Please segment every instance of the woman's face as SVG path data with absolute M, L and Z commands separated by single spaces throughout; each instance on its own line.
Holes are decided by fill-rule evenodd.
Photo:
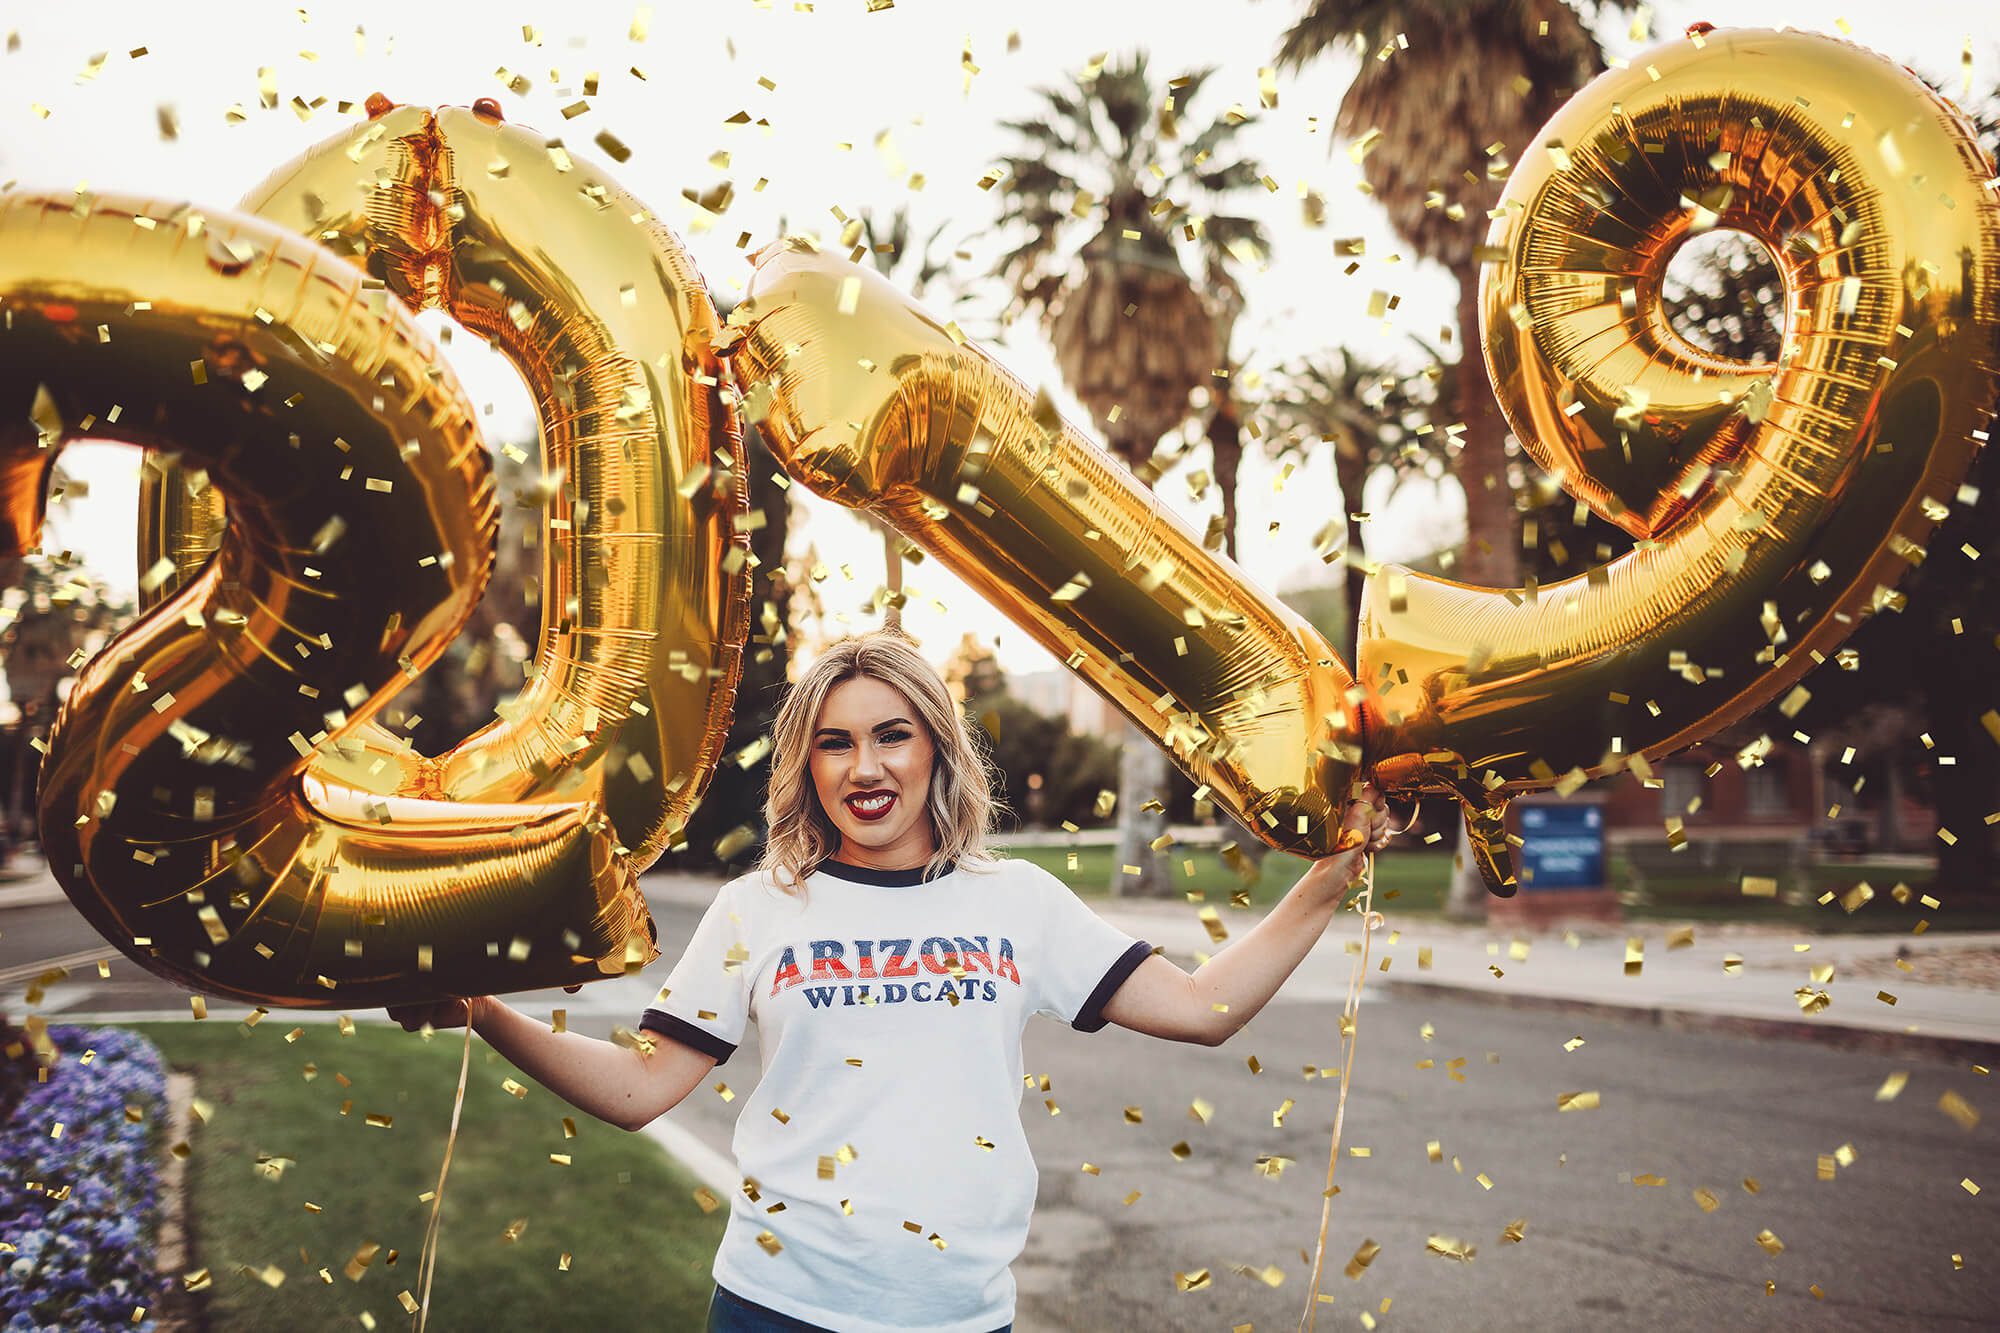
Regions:
M 878 679 L 860 675 L 837 684 L 826 696 L 811 739 L 810 768 L 819 801 L 841 836 L 838 858 L 849 863 L 884 869 L 905 869 L 923 865 L 935 851 L 935 837 L 927 807 L 935 750 L 917 710 L 900 690 Z

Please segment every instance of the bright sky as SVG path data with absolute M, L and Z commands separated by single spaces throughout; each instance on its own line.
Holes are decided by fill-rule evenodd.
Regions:
M 675 225 L 712 286 L 733 296 L 746 269 L 734 238 L 747 229 L 755 246 L 776 235 L 781 214 L 791 230 L 838 230 L 830 210 L 888 212 L 907 202 L 918 237 L 946 222 L 945 241 L 974 255 L 955 269 L 971 281 L 999 250 L 987 229 L 996 201 L 975 182 L 1011 145 L 999 122 L 1032 114 L 1037 86 L 1063 84 L 1096 55 L 1147 47 L 1158 80 L 1205 63 L 1219 67 L 1189 117 L 1258 106 L 1258 75 L 1303 4 L 1287 0 L 1164 6 L 1155 1 L 1014 0 L 1005 5 L 906 0 L 872 15 L 863 0 L 715 0 L 697 5 L 610 3 L 439 5 L 352 0 L 335 7 L 243 4 L 197 16 L 175 5 L 118 2 L 10 7 L 0 68 L 0 183 L 127 192 L 227 208 L 279 165 L 355 121 L 369 92 L 419 104 L 499 97 L 509 119 L 560 137 Z M 1443 271 L 1402 258 L 1378 207 L 1354 189 L 1360 173 L 1327 128 L 1357 61 L 1345 55 L 1278 82 L 1279 106 L 1259 113 L 1241 139 L 1282 188 L 1243 203 L 1264 218 L 1275 242 L 1269 267 L 1243 277 L 1250 304 L 1236 351 L 1254 367 L 1341 343 L 1416 363 L 1405 334 L 1436 340 L 1456 293 Z M 1975 88 L 2000 82 L 2000 43 L 1960 0 L 1766 0 L 1759 21 L 1838 31 L 1959 88 L 1962 50 L 1972 41 Z M 1265 588 L 1287 588 L 1331 575 L 1312 552 L 1312 535 L 1339 511 L 1328 457 L 1320 453 L 1274 496 L 1275 467 L 1253 454 L 1243 469 L 1242 565 Z M 53 515 L 47 545 L 77 550 L 103 579 L 129 590 L 136 581 L 134 538 L 138 454 L 109 445 L 70 450 L 66 470 L 91 482 L 92 497 Z M 909 570 L 906 627 L 942 652 L 968 629 L 994 644 L 1009 671 L 1043 670 L 1057 663 L 931 561 Z M 1380 476 L 1358 503 L 1372 512 L 1370 555 L 1411 559 L 1463 533 L 1463 503 L 1454 483 L 1410 485 L 1388 506 Z M 857 581 L 833 586 L 827 601 L 867 628 L 865 602 L 881 578 L 880 540 L 850 516 L 799 491 L 795 544 L 808 533 L 829 564 L 851 562 Z M 448 349 L 495 442 L 532 437 L 531 403 L 509 365 L 469 337 Z M 1046 385 L 1077 424 L 1089 417 L 1063 389 L 1040 331 L 1023 325 L 985 344 L 1027 383 Z M 1160 494 L 1199 531 L 1217 502 L 1192 503 L 1183 476 L 1209 460 L 1198 450 L 1159 484 Z M 704 230 L 680 190 L 709 188 L 727 175 L 739 185 L 721 224 Z M 1669 0 L 1649 19 L 1655 35 L 1726 15 L 1688 0 Z M 1366 237 L 1364 267 L 1347 277 L 1331 257 L 1334 237 Z M 1612 56 L 1627 56 L 1652 43 L 1616 23 L 1602 33 Z M 1305 186 L 1327 197 L 1327 225 L 1306 228 L 1297 199 Z M 609 163 L 591 140 L 607 128 L 633 150 L 626 164 Z M 1385 321 L 1363 313 L 1375 289 L 1403 298 Z M 584 116 L 563 118 L 593 72 L 600 82 Z M 259 68 L 274 72 L 278 109 L 259 106 Z M 525 97 L 503 89 L 500 66 L 533 81 Z M 160 107 L 171 106 L 179 135 L 162 140 Z M 741 108 L 770 128 L 723 126 Z M 289 104 L 326 100 L 303 124 Z M 634 40 L 634 16 L 650 10 L 650 33 Z M 719 149 L 732 155 L 726 172 L 707 163 Z

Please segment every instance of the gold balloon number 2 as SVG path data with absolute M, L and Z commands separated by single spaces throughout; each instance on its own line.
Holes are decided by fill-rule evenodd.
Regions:
M 1315 856 L 1335 849 L 1342 798 L 1363 772 L 1394 790 L 1456 795 L 1490 886 L 1512 892 L 1503 816 L 1508 796 L 1645 766 L 1784 695 L 1787 708 L 1857 620 L 1881 607 L 1949 505 L 1991 411 L 2000 352 L 2000 223 L 1987 164 L 1960 115 L 1896 65 L 1810 33 L 1693 32 L 1590 84 L 1521 156 L 1493 225 L 1483 341 L 1502 405 L 1529 454 L 1580 500 L 1638 537 L 1637 549 L 1582 577 L 1539 588 L 1483 590 L 1385 565 L 1370 576 L 1354 663 L 1218 556 L 1090 440 L 985 355 L 876 276 L 796 241 L 768 248 L 726 330 L 676 241 L 610 181 L 494 112 L 370 106 L 371 119 L 276 172 L 234 216 L 109 195 L 0 199 L 0 550 L 33 547 L 49 465 L 64 440 L 103 435 L 172 452 L 148 474 L 144 529 L 154 607 L 81 672 L 42 768 L 41 823 L 54 871 L 98 929 L 151 969 L 219 994 L 283 1004 L 355 1006 L 577 982 L 640 965 L 655 953 L 635 874 L 668 844 L 708 782 L 733 706 L 748 621 L 739 437 L 724 356 L 787 470 L 829 499 L 874 511 L 932 553 L 1114 703 L 1272 847 Z M 495 494 L 469 405 L 404 307 L 439 306 L 512 357 L 538 400 L 548 476 L 543 621 L 531 682 L 511 716 L 434 758 L 369 719 L 456 634 L 480 596 L 493 556 Z M 1688 234 L 1737 227 L 1769 245 L 1785 277 L 1785 350 L 1775 367 L 1720 361 L 1685 343 L 1661 313 L 1664 265 Z
M 32 544 L 45 468 L 63 439 L 98 434 L 174 451 L 149 458 L 142 529 L 149 613 L 84 668 L 59 718 L 43 768 L 40 815 L 49 862 L 71 897 L 104 934 L 151 969 L 209 992 L 266 1003 L 352 1007 L 578 982 L 638 967 L 658 955 L 636 874 L 672 842 L 711 774 L 730 720 L 749 622 L 739 423 L 712 352 L 717 316 L 677 240 L 611 181 L 481 104 L 473 110 L 396 107 L 375 99 L 369 120 L 277 170 L 228 218 L 136 199 L 9 197 L 0 208 L 8 339 L 0 401 L 19 402 L 3 444 L 14 549 Z M 431 305 L 503 350 L 525 377 L 541 417 L 545 475 L 542 627 L 529 681 L 506 717 L 434 758 L 368 719 L 447 645 L 477 603 L 495 556 L 495 485 L 465 396 L 408 313 Z
M 1101 691 L 1231 812 L 1276 848 L 1320 856 L 1334 849 L 1348 783 L 1365 771 L 1386 789 L 1457 796 L 1490 889 L 1515 891 L 1503 818 L 1508 797 L 1649 765 L 1774 701 L 1794 713 L 1811 694 L 1802 681 L 1866 615 L 1895 601 L 1894 587 L 1950 504 L 1992 413 L 2000 348 L 2000 215 L 1987 162 L 1962 115 L 1905 70 L 1857 46 L 1804 32 L 1696 30 L 1596 79 L 1566 105 L 1518 160 L 1492 225 L 1482 304 L 1483 344 L 1502 407 L 1528 453 L 1577 499 L 1638 537 L 1636 549 L 1587 574 L 1539 588 L 1480 589 L 1385 564 L 1368 578 L 1353 673 L 1314 630 L 1217 556 L 1078 430 L 1037 409 L 1026 387 L 881 280 L 794 242 L 763 253 L 747 300 L 731 315 L 730 348 L 754 418 L 793 471 L 821 494 L 892 521 Z M 1744 230 L 1770 248 L 1784 277 L 1785 350 L 1773 366 L 1710 357 L 1670 328 L 1660 301 L 1665 265 L 1690 234 L 1716 226 Z

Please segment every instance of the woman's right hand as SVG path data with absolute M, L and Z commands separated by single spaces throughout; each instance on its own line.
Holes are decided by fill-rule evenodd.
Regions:
M 391 1020 L 399 1022 L 405 1031 L 418 1032 L 427 1024 L 436 1031 L 464 1027 L 476 1012 L 477 1007 L 486 1003 L 488 997 L 472 997 L 467 999 L 452 999 L 432 1003 L 389 1007 L 387 1013 Z

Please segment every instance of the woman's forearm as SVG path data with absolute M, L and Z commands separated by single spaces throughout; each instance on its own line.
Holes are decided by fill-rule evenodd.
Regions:
M 560 1033 L 490 996 L 475 1006 L 473 1029 L 514 1065 L 572 1106 L 605 1122 L 629 1129 L 652 1118 L 660 1109 L 643 1105 L 649 1090 L 645 1054 L 607 1041 L 567 1032 Z
M 1201 1017 L 1215 1044 L 1220 1044 L 1250 1021 L 1282 986 L 1324 932 L 1338 906 L 1340 894 L 1328 893 L 1311 881 L 1310 871 L 1247 934 L 1208 960 L 1191 975 Z

